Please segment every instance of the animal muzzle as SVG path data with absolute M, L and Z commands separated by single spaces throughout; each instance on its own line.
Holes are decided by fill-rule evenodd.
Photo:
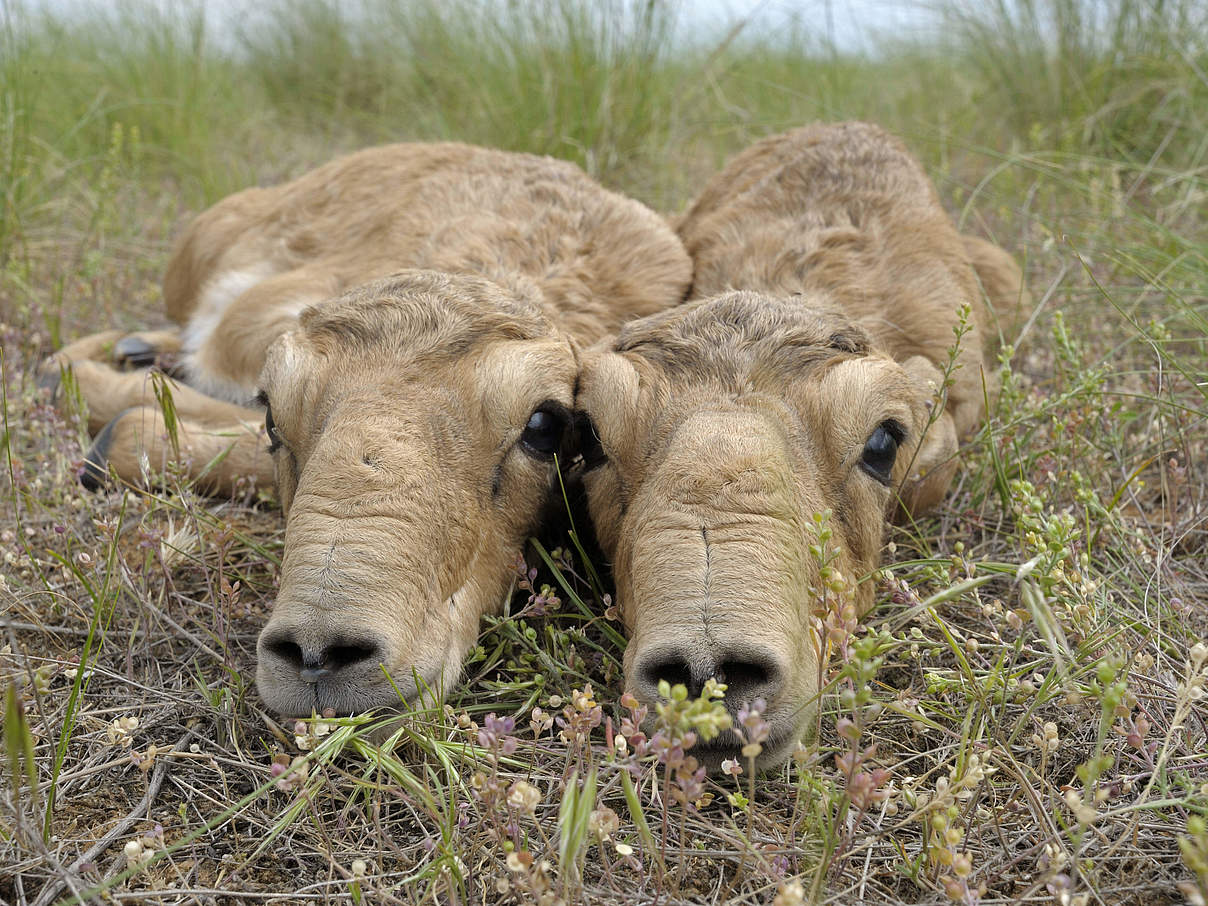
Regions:
M 345 715 L 383 707 L 398 707 L 426 683 L 434 688 L 460 666 L 460 649 L 453 640 L 460 637 L 450 605 L 441 595 L 438 577 L 412 553 L 406 523 L 375 517 L 337 519 L 296 506 L 288 520 L 280 591 L 270 619 L 258 642 L 257 685 L 268 707 L 289 716 L 329 710 Z M 477 614 L 465 613 L 461 619 L 471 631 L 477 626 Z
M 375 633 L 344 627 L 324 626 L 320 621 L 270 624 L 261 635 L 258 645 L 257 682 L 262 696 L 271 709 L 283 714 L 299 717 L 331 710 L 339 714 L 354 713 L 376 707 L 402 704 L 382 669 L 389 661 L 387 640 Z
M 734 708 L 762 699 L 766 702 L 778 700 L 787 672 L 780 653 L 767 646 L 742 638 L 738 632 L 728 638 L 702 634 L 698 638 L 682 637 L 676 641 L 645 648 L 634 657 L 632 665 L 633 689 L 638 696 L 649 701 L 658 700 L 660 683 L 665 681 L 670 685 L 684 685 L 690 697 L 698 697 L 709 679 L 726 685 L 726 701 Z
M 658 701 L 660 682 L 685 685 L 691 697 L 698 697 L 709 678 L 726 685 L 725 703 L 737 727 L 740 710 L 757 704 L 768 726 L 762 765 L 781 759 L 802 735 L 813 714 L 818 685 L 817 650 L 806 597 L 809 580 L 800 567 L 801 559 L 784 531 L 752 531 L 745 525 L 741 531 L 732 528 L 664 530 L 635 541 L 621 601 L 632 636 L 624 658 L 628 689 L 645 702 Z M 730 731 L 694 753 L 706 764 L 737 756 L 748 739 Z

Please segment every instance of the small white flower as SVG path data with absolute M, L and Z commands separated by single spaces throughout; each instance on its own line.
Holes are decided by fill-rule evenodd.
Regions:
M 797 880 L 790 880 L 782 883 L 778 888 L 777 892 L 772 901 L 773 906 L 803 906 L 805 899 L 805 892 L 803 884 Z

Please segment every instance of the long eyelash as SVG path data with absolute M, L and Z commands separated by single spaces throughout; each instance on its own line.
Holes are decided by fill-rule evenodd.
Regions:
M 271 407 L 265 391 L 260 390 L 256 397 L 256 402 L 265 407 L 265 426 L 266 434 L 269 440 L 268 451 L 272 455 L 284 445 L 277 431 L 272 418 Z
M 888 419 L 883 426 L 899 445 L 903 445 L 908 438 L 909 434 L 905 426 L 895 419 Z

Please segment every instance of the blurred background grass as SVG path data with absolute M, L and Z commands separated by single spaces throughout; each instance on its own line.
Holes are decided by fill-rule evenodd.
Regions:
M 59 6 L 7 0 L 3 6 L 0 109 L 5 225 L 0 257 L 14 254 L 26 225 L 56 199 L 99 179 L 115 126 L 139 137 L 121 161 L 127 177 L 175 182 L 185 205 L 208 204 L 253 180 L 274 178 L 294 160 L 382 141 L 455 139 L 570 158 L 604 181 L 662 206 L 676 206 L 719 160 L 755 137 L 815 119 L 873 119 L 904 135 L 935 171 L 947 172 L 971 151 L 1001 155 L 1039 149 L 1103 159 L 1140 171 L 1183 172 L 1203 167 L 1208 149 L 1208 8 L 1196 0 L 990 0 L 977 4 L 933 0 L 927 14 L 938 27 L 911 41 L 881 34 L 874 48 L 848 53 L 828 44 L 821 24 L 799 17 L 777 28 L 762 27 L 758 12 L 704 35 L 685 27 L 685 9 L 669 0 L 535 0 L 531 2 L 336 0 L 270 0 L 267 5 L 225 8 L 222 23 L 203 5 L 130 3 Z
M 32 269 L 51 239 L 61 260 L 64 237 L 73 237 L 76 261 L 154 238 L 160 253 L 182 217 L 248 184 L 279 181 L 351 148 L 385 141 L 452 139 L 570 158 L 603 182 L 665 211 L 678 210 L 725 157 L 760 136 L 812 120 L 870 119 L 904 136 L 962 218 L 977 210 L 982 229 L 1019 248 L 1038 238 L 1034 214 L 1064 217 L 1050 233 L 1068 235 L 1093 255 L 1103 242 L 1103 216 L 1127 221 L 1122 238 L 1178 258 L 1194 239 L 1202 256 L 1203 173 L 1208 159 L 1208 8 L 1198 0 L 987 0 L 982 4 L 930 1 L 925 14 L 936 27 L 910 40 L 880 33 L 873 45 L 854 52 L 829 44 L 822 24 L 802 15 L 770 28 L 757 13 L 702 34 L 681 6 L 667 0 L 535 0 L 531 2 L 320 0 L 225 6 L 222 22 L 203 4 L 41 4 L 4 0 L 0 55 L 0 259 L 11 281 Z

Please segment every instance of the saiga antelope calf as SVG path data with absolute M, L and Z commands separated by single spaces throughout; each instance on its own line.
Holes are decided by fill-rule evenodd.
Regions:
M 656 698 L 659 679 L 685 683 L 695 693 L 710 676 L 726 682 L 731 709 L 763 697 L 772 731 L 760 764 L 781 761 L 813 723 L 825 649 L 819 628 L 825 597 L 816 545 L 816 515 L 829 509 L 836 568 L 846 579 L 859 614 L 870 608 L 886 519 L 897 509 L 918 513 L 941 498 L 953 476 L 958 439 L 978 428 L 993 381 L 982 350 L 990 334 L 983 289 L 1002 314 L 1014 308 L 1022 293 L 1020 271 L 1001 249 L 957 233 L 923 170 L 898 141 L 871 124 L 813 125 L 762 141 L 738 156 L 709 183 L 677 227 L 694 262 L 693 302 L 628 323 L 616 339 L 585 352 L 576 404 L 592 423 L 597 448 L 584 450 L 589 508 L 602 546 L 612 561 L 619 606 L 630 637 L 625 657 L 626 688 L 648 701 Z M 740 743 L 731 733 L 700 754 L 707 762 L 734 755 Z M 960 312 L 967 305 L 968 330 L 950 364 Z
M 342 158 L 283 186 L 239 192 L 201 214 L 187 230 L 172 256 L 164 282 L 165 307 L 181 330 L 123 337 L 113 332 L 84 339 L 52 357 L 45 375 L 73 368 L 97 435 L 87 459 L 93 483 L 111 469 L 128 482 L 170 460 L 212 491 L 227 492 L 245 475 L 272 480 L 266 433 L 287 528 L 279 594 L 259 643 L 257 682 L 265 702 L 281 713 L 352 712 L 398 703 L 390 679 L 405 695 L 455 679 L 484 613 L 501 608 L 524 540 L 535 530 L 554 475 L 554 456 L 566 447 L 577 369 L 577 344 L 594 342 L 632 319 L 680 302 L 689 284 L 691 263 L 671 228 L 644 206 L 604 190 L 567 162 L 451 144 L 383 146 Z M 171 386 L 179 423 L 174 447 L 145 370 L 121 370 L 178 352 L 182 381 Z

